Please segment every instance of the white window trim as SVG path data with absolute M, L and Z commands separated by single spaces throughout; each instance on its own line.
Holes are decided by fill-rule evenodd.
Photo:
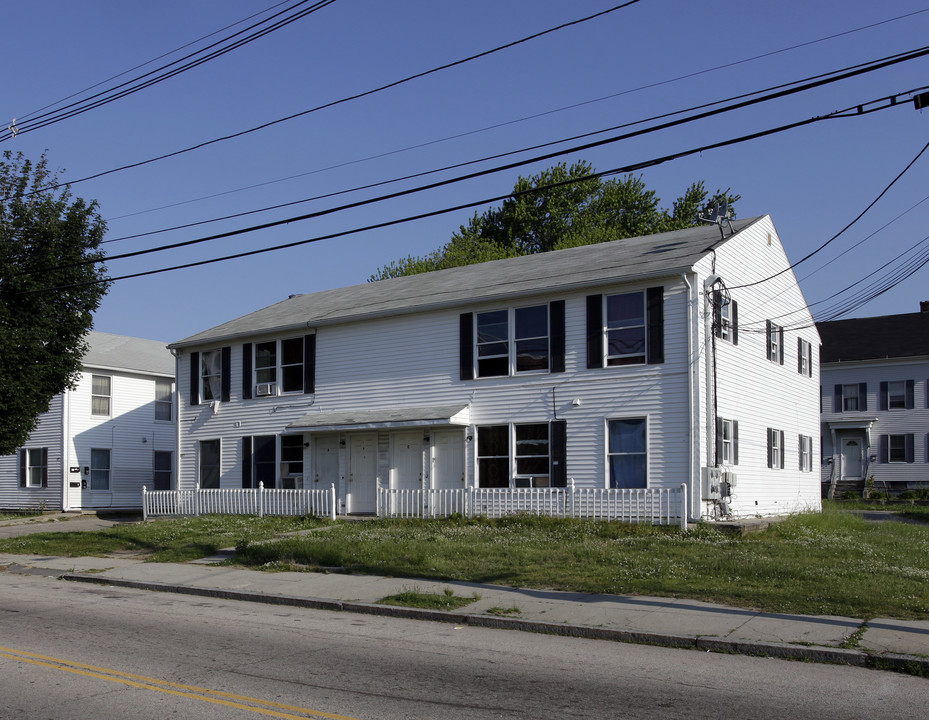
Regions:
M 197 440 L 196 476 L 197 487 L 202 487 L 201 483 L 202 479 L 202 462 L 203 458 L 202 451 L 202 444 L 206 442 L 214 442 L 218 443 L 219 471 L 219 487 L 222 487 L 223 453 L 223 442 L 221 438 L 205 438 Z
M 546 485 L 535 485 L 531 487 L 551 487 L 551 422 L 544 420 L 536 422 L 502 423 L 490 423 L 486 425 L 475 425 L 475 440 L 482 427 L 497 427 L 506 426 L 508 442 L 507 462 L 509 481 L 508 488 L 517 488 L 515 478 L 529 477 L 518 472 L 517 458 L 539 458 L 544 456 L 538 455 L 525 455 L 517 456 L 517 445 L 516 430 L 517 426 L 537 425 L 546 427 L 547 433 L 548 454 L 544 457 L 548 458 L 549 471 L 543 475 L 531 476 L 540 478 L 544 477 L 548 480 Z M 475 466 L 475 486 L 480 488 L 480 459 L 504 458 L 504 455 L 495 455 L 479 456 L 476 445 L 474 458 Z
M 896 381 L 887 381 L 887 411 L 905 410 L 907 397 L 906 384 L 906 380 L 900 380 Z M 895 393 L 892 391 L 895 385 L 900 387 L 901 392 L 897 395 L 900 404 L 895 406 L 894 401 Z
M 906 439 L 907 433 L 888 433 L 887 450 L 887 460 L 888 464 L 906 464 Z M 894 438 L 900 438 L 904 442 L 901 450 L 902 454 L 902 459 L 893 459 L 894 451 L 893 442 Z
M 111 417 L 113 410 L 113 380 L 112 376 L 99 374 L 91 374 L 91 415 L 99 417 Z M 106 379 L 108 387 L 108 394 L 96 393 L 94 387 L 94 382 L 97 378 Z M 95 399 L 106 399 L 107 412 L 98 412 L 94 410 Z
M 734 428 L 733 419 L 721 418 L 722 432 L 722 447 L 721 458 L 724 465 L 734 465 Z
M 812 344 L 808 341 L 801 338 L 800 341 L 801 354 L 800 361 L 800 374 L 801 374 L 807 377 L 812 377 Z
M 174 404 L 175 383 L 169 379 L 163 378 L 158 378 L 155 382 L 155 400 L 154 421 L 158 423 L 172 423 L 175 417 Z M 166 400 L 159 399 L 158 392 L 158 386 L 160 382 L 167 383 L 169 389 L 169 393 Z M 166 420 L 157 417 L 158 412 L 157 407 L 168 406 L 170 418 Z
M 479 380 L 508 377 L 551 373 L 551 315 L 549 303 L 535 303 L 537 304 L 490 309 L 474 312 L 472 320 L 473 334 L 472 361 L 474 369 L 474 378 Z M 479 316 L 491 313 L 507 311 L 507 352 L 508 370 L 506 375 L 480 375 L 479 334 Z M 517 370 L 517 341 L 536 340 L 544 337 L 548 346 L 549 356 L 547 360 L 548 367 L 543 369 Z M 544 308 L 546 316 L 546 336 L 516 337 L 516 313 L 522 309 Z M 503 357 L 502 354 L 488 357 Z
M 201 352 L 200 357 L 199 396 L 202 402 L 211 402 L 220 401 L 222 397 L 222 348 L 217 348 L 212 350 L 208 350 Z M 216 372 L 207 374 L 207 359 L 208 355 L 211 359 L 211 364 L 216 362 Z M 211 397 L 207 397 L 207 387 L 212 385 L 209 378 L 216 378 L 215 385 L 216 393 L 211 389 L 209 393 Z
M 259 397 L 303 394 L 304 390 L 302 380 L 299 388 L 295 390 L 283 390 L 284 368 L 300 366 L 302 379 L 306 362 L 304 336 L 295 336 L 255 342 L 252 347 L 252 379 L 253 397 Z M 283 342 L 298 341 L 301 351 L 302 359 L 300 363 L 284 364 L 283 359 Z M 266 344 L 275 343 L 275 365 L 258 367 L 258 347 Z M 272 369 L 273 366 L 275 381 L 267 382 L 258 382 L 258 376 L 259 371 Z M 269 393 L 258 393 L 259 386 L 272 385 L 274 390 Z
M 90 476 L 88 480 L 88 489 L 92 492 L 112 492 L 112 484 L 113 453 L 111 448 L 91 448 L 90 457 Z M 95 471 L 106 471 L 106 488 L 93 488 Z M 107 455 L 107 468 L 94 467 L 94 452 L 105 452 Z
M 812 441 L 812 436 L 801 435 L 800 436 L 800 470 L 803 472 L 812 472 L 812 454 L 813 450 Z
M 645 452 L 645 489 L 651 488 L 650 475 L 650 470 L 651 466 L 650 459 L 650 444 L 651 438 L 650 417 L 647 415 L 633 415 L 631 416 L 616 416 L 606 418 L 603 426 L 604 438 L 604 487 L 610 490 L 610 458 L 615 455 L 637 455 L 643 453 L 614 453 L 610 452 L 609 442 L 610 434 L 610 422 L 628 420 L 641 420 L 645 422 L 646 443 Z
M 602 300 L 602 317 L 603 321 L 602 334 L 602 353 L 601 366 L 606 368 L 613 367 L 624 367 L 644 365 L 648 363 L 648 320 L 647 293 L 644 289 L 616 293 L 604 294 Z M 642 325 L 628 325 L 610 329 L 609 324 L 608 300 L 610 298 L 636 294 L 641 297 L 642 315 Z M 632 329 L 642 327 L 643 339 L 643 348 L 641 353 L 631 353 L 620 355 L 610 355 L 609 330 Z M 642 356 L 640 362 L 609 364 L 611 359 L 633 358 Z
M 42 464 L 41 460 L 43 453 L 43 448 L 24 448 L 25 452 L 25 480 L 27 489 L 34 489 L 43 487 L 42 481 L 43 473 L 47 473 L 48 467 Z M 32 482 L 32 469 L 39 469 L 39 476 L 37 484 Z M 31 460 L 33 452 L 38 453 L 40 460 L 39 464 L 33 464 Z
M 860 386 L 856 383 L 846 383 L 842 385 L 842 412 L 856 412 L 860 410 L 861 406 Z M 854 396 L 856 406 L 853 410 L 846 407 L 846 400 L 850 399 Z M 846 395 L 846 388 L 853 388 L 855 393 Z
M 780 365 L 781 349 L 781 344 L 780 339 L 782 327 L 772 322 L 770 324 L 771 330 L 767 339 L 768 344 L 769 360 Z

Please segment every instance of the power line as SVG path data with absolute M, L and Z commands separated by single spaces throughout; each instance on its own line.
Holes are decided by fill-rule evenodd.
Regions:
M 383 195 L 330 209 L 255 226 L 242 232 L 265 229 L 274 225 L 300 221 L 395 198 L 499 172 L 612 143 L 655 132 L 812 89 L 922 56 L 929 53 L 928 46 L 917 50 L 864 63 L 752 93 L 701 105 L 691 109 L 701 109 L 737 99 L 741 102 L 647 128 L 519 161 L 394 193 Z M 104 241 L 113 242 L 206 224 L 281 208 L 441 172 L 567 142 L 665 117 L 671 117 L 691 110 L 683 110 L 656 116 L 647 120 L 642 120 L 554 141 L 423 172 L 317 196 L 211 219 Z M 220 233 L 205 239 L 212 240 L 228 236 Z M 158 247 L 135 253 L 158 252 Z M 113 260 L 133 255 L 128 254 L 113 256 Z M 854 108 L 849 108 L 832 114 L 847 112 Z M 173 249 L 177 245 L 168 245 L 164 249 Z M 759 96 L 746 100 L 742 99 L 753 95 Z M 864 113 L 863 106 L 854 106 Z
M 373 160 L 379 159 L 508 126 L 631 94 L 751 62 L 852 34 L 927 12 L 927 8 L 819 38 L 686 74 L 568 105 L 512 119 L 471 130 L 407 146 L 293 175 L 164 205 L 108 218 L 108 222 L 118 220 L 266 186 Z M 297 202 L 321 199 L 331 195 L 324 195 Z M 627 123 L 610 129 L 617 129 L 633 124 Z M 343 192 L 361 189 L 367 189 L 368 185 Z M 185 225 L 165 230 L 178 229 L 191 225 Z M 748 93 L 736 97 L 745 97 L 756 93 Z M 265 209 L 276 209 L 281 206 L 272 206 Z M 667 115 L 662 115 L 648 119 L 653 120 Z M 489 160 L 503 155 L 493 155 Z M 217 219 L 228 219 L 236 215 Z M 122 238 L 105 241 L 114 242 Z M 705 107 L 711 104 L 696 107 Z
M 511 197 L 536 192 L 543 188 L 534 188 L 518 193 L 510 193 L 454 206 L 329 234 L 268 247 L 158 269 L 139 272 L 106 279 L 97 282 L 112 282 L 190 268 L 292 248 L 328 239 L 332 239 L 402 224 L 485 205 Z M 666 162 L 768 136 L 836 117 L 831 114 L 816 117 L 687 150 L 681 151 L 658 158 L 551 184 L 545 188 L 553 188 L 585 180 L 632 172 L 662 164 Z M 95 283 L 91 282 L 29 291 L 25 293 L 42 292 L 56 292 Z M 146 251 L 124 254 L 121 258 L 142 254 Z M 196 241 L 176 244 L 177 248 Z M 85 263 L 76 263 L 59 268 L 81 265 Z M 241 233 L 233 232 L 222 236 Z
M 284 0 L 274 5 L 207 34 L 147 61 L 134 66 L 124 71 L 37 109 L 28 113 L 17 116 L 17 120 L 21 122 L 29 119 L 41 112 L 96 88 L 160 60 L 203 41 L 213 36 L 230 29 L 289 2 L 291 0 Z
M 8 139 L 20 133 L 32 131 L 56 123 L 110 103 L 168 79 L 223 55 L 294 22 L 337 1 L 335 0 L 320 0 L 312 6 L 299 11 L 245 37 L 237 40 L 230 45 L 217 49 L 205 56 L 192 60 L 188 63 L 130 87 L 125 87 L 136 81 L 127 81 L 108 91 L 103 91 L 77 103 L 71 103 L 72 110 L 61 110 L 43 115 L 22 127 L 18 125 L 15 131 L 11 128 L 8 135 L 0 140 Z M 151 76 L 174 65 L 197 55 L 230 39 L 259 26 L 268 20 L 264 20 L 208 47 L 142 75 L 139 79 Z M 300 0 L 297 4 L 274 16 L 281 15 L 309 1 Z M 113 93 L 113 91 L 122 87 L 126 89 Z M 92 98 L 100 98 L 91 103 Z
M 597 13 L 544 30 L 486 51 L 482 52 L 414 74 L 372 89 L 333 101 L 241 131 L 206 141 L 149 159 L 129 164 L 73 180 L 65 181 L 57 185 L 47 187 L 37 191 L 56 189 L 65 185 L 71 185 L 125 170 L 138 167 L 242 136 L 300 117 L 331 107 L 374 94 L 453 67 L 511 48 L 565 28 L 580 24 L 600 17 L 635 4 L 642 0 L 630 0 Z

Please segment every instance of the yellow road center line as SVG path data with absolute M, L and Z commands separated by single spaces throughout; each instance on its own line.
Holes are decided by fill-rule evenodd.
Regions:
M 358 720 L 357 718 L 274 702 L 196 686 L 175 683 L 82 663 L 4 647 L 0 647 L 0 656 L 41 666 L 123 684 L 134 687 L 245 710 L 288 720 L 306 720 L 306 714 L 336 720 Z M 264 708 L 275 708 L 303 713 L 301 716 L 293 715 Z M 186 689 L 193 692 L 181 692 Z M 232 702 L 237 699 L 243 702 Z M 242 703 L 254 703 L 248 705 Z

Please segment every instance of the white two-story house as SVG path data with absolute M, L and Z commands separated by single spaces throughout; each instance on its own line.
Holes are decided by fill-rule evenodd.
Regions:
M 179 487 L 336 487 L 340 513 L 369 513 L 375 510 L 376 484 L 393 488 L 527 487 L 689 487 L 690 518 L 769 515 L 819 508 L 820 484 L 812 468 L 819 463 L 818 335 L 770 217 L 765 216 L 721 226 L 712 225 L 299 295 L 174 343 L 179 391 Z
M 929 303 L 923 302 L 922 312 L 824 322 L 817 324 L 822 338 L 822 421 L 823 455 L 822 478 L 825 494 L 831 496 L 848 492 L 859 494 L 872 485 L 875 490 L 895 493 L 909 489 L 929 486 Z
M 0 457 L 0 507 L 15 509 L 80 510 L 120 509 L 133 510 L 141 507 L 141 486 L 167 489 L 172 488 L 177 437 L 174 385 L 174 360 L 164 343 L 91 331 L 87 337 L 88 347 L 77 386 L 55 396 L 24 447 L 15 455 Z

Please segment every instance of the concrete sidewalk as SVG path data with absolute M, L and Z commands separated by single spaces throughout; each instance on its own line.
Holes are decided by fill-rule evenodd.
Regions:
M 873 620 L 760 612 L 685 599 L 590 594 L 508 588 L 500 586 L 330 573 L 278 572 L 271 573 L 215 564 L 222 556 L 182 564 L 148 563 L 133 557 L 74 558 L 0 554 L 0 568 L 10 573 L 41 574 L 72 581 L 264 603 L 421 619 L 475 626 L 500 628 L 684 648 L 796 659 L 894 670 L 929 676 L 929 621 Z M 449 612 L 412 609 L 377 604 L 381 598 L 409 589 L 440 593 L 450 587 L 456 595 L 478 598 L 460 610 Z

